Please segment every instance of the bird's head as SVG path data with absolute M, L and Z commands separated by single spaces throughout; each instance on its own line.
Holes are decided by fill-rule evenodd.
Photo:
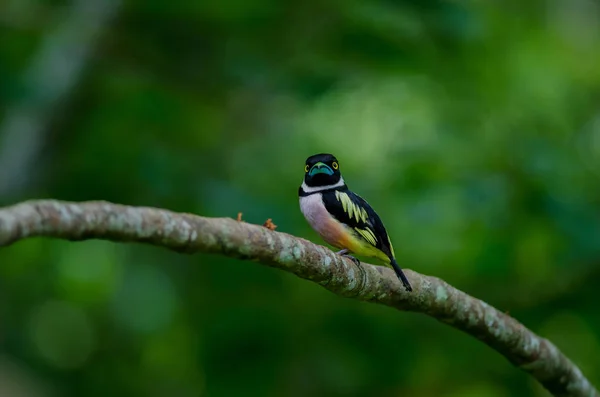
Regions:
M 340 181 L 341 177 L 338 160 L 332 155 L 323 153 L 324 154 L 317 154 L 309 157 L 305 163 L 305 172 L 304 181 L 307 186 L 314 187 L 333 185 Z

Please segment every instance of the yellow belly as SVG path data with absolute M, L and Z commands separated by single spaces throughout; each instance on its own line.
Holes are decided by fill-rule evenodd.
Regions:
M 339 223 L 338 233 L 335 233 L 335 238 L 327 242 L 335 247 L 341 249 L 346 249 L 355 255 L 374 258 L 378 259 L 386 264 L 390 264 L 390 260 L 388 256 L 380 250 L 363 239 L 355 235 L 351 229 Z

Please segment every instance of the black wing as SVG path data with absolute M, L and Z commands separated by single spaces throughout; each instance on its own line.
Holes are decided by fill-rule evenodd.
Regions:
M 322 193 L 322 199 L 327 211 L 339 221 L 351 227 L 356 233 L 360 237 L 383 252 L 392 259 L 394 258 L 394 251 L 386 230 L 379 216 L 365 200 L 351 191 L 346 190 L 331 190 Z

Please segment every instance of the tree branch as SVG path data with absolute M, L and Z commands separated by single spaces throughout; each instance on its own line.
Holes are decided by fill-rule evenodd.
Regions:
M 479 339 L 503 355 L 513 364 L 530 374 L 555 396 L 585 397 L 600 396 L 597 390 L 584 376 L 578 367 L 566 357 L 549 341 L 536 335 L 516 320 L 483 302 L 456 289 L 438 278 L 422 275 L 410 270 L 405 270 L 415 290 L 410 294 L 403 289 L 390 269 L 363 263 L 359 266 L 324 247 L 284 233 L 272 231 L 265 227 L 225 218 L 209 218 L 188 214 L 180 214 L 161 209 L 142 207 L 131 207 L 99 201 L 95 202 L 73 203 L 49 200 L 24 202 L 10 207 L 0 208 L 0 248 L 29 237 L 42 236 L 71 240 L 102 239 L 118 242 L 142 242 L 186 253 L 202 252 L 222 254 L 231 257 L 256 261 L 266 265 L 288 271 L 302 278 L 310 280 L 341 296 L 387 305 L 400 310 L 424 313 L 465 332 Z

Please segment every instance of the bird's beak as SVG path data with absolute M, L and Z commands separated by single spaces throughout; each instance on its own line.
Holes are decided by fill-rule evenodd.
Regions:
M 329 166 L 324 163 L 320 162 L 318 162 L 312 166 L 309 172 L 309 175 L 312 176 L 319 174 L 333 175 L 335 173 L 334 172 Z

